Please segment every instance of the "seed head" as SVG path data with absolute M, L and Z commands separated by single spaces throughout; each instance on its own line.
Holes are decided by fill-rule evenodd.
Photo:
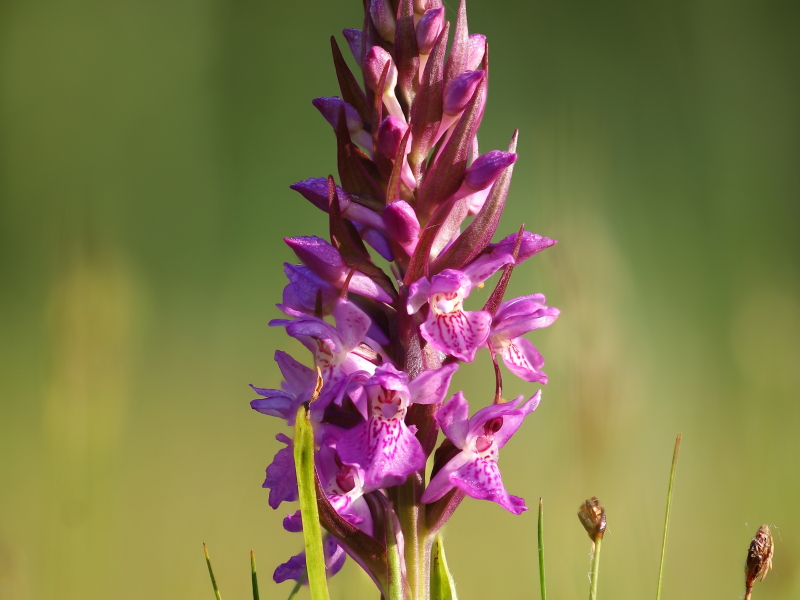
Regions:
M 579 519 L 593 542 L 602 540 L 606 527 L 606 516 L 604 507 L 597 497 L 594 496 L 587 500 L 579 507 L 578 514 Z
M 766 576 L 768 571 L 772 568 L 772 560 L 774 553 L 774 544 L 770 529 L 768 525 L 762 525 L 758 530 L 749 547 L 745 568 L 746 580 L 746 586 L 749 591 L 752 588 L 756 579 L 763 580 Z

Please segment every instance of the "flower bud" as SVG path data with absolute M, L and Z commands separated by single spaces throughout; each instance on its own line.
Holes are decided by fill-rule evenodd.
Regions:
M 364 57 L 362 53 L 362 48 L 365 52 L 367 50 L 361 46 L 364 41 L 364 36 L 362 31 L 358 29 L 344 29 L 342 32 L 347 41 L 352 54 L 359 67 L 363 67 L 363 61 Z
M 378 88 L 383 69 L 387 61 L 390 61 L 390 67 L 386 78 L 385 87 L 382 93 L 393 92 L 397 82 L 397 70 L 391 55 L 386 50 L 379 46 L 373 46 L 366 55 L 364 62 L 364 71 L 366 84 L 374 93 L 381 93 Z
M 474 191 L 478 191 L 483 190 L 491 186 L 504 169 L 515 162 L 517 158 L 517 154 L 497 150 L 493 150 L 478 157 L 466 172 L 464 182 L 468 187 Z
M 371 149 L 372 141 L 370 134 L 364 130 L 363 122 L 356 109 L 338 97 L 325 97 L 315 98 L 312 103 L 336 131 L 342 107 L 344 107 L 346 121 L 351 140 L 365 148 Z
M 594 496 L 587 500 L 579 507 L 578 514 L 579 519 L 594 543 L 602 539 L 606 528 L 606 517 L 604 507 L 597 497 Z
M 443 27 L 444 21 L 444 8 L 440 7 L 433 9 L 427 10 L 420 19 L 416 29 L 417 44 L 420 55 L 429 55 Z
M 768 525 L 762 525 L 758 530 L 749 547 L 745 568 L 746 580 L 746 587 L 748 592 L 748 596 L 756 580 L 760 578 L 761 582 L 765 578 L 769 570 L 772 569 L 772 560 L 774 553 L 774 544 L 770 529 Z
M 402 139 L 408 128 L 406 122 L 393 116 L 387 116 L 379 127 L 377 143 L 378 149 L 388 158 L 392 160 L 396 158 Z M 407 148 L 410 149 L 410 144 Z
M 284 238 L 285 243 L 293 250 L 299 259 L 317 275 L 325 280 L 334 282 L 339 280 L 346 269 L 346 265 L 338 250 L 325 240 L 316 236 L 300 236 L 292 238 Z
M 413 254 L 415 248 L 417 243 L 421 228 L 414 209 L 406 202 L 402 200 L 396 200 L 388 205 L 383 212 L 383 217 L 387 235 L 396 241 L 409 255 Z
M 466 66 L 466 70 L 476 70 L 481 64 L 485 53 L 486 39 L 485 35 L 476 33 L 470 35 L 468 39 L 468 56 Z
M 396 23 L 391 4 L 388 0 L 370 0 L 370 14 L 376 29 L 381 37 L 387 41 L 393 43 L 395 38 Z
M 444 115 L 455 116 L 462 112 L 473 95 L 476 89 L 483 80 L 485 73 L 482 69 L 475 71 L 466 71 L 460 74 L 447 84 L 444 94 Z

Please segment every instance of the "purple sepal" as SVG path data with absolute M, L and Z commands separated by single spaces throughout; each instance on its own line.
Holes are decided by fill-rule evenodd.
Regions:
M 303 529 L 301 513 L 299 509 L 294 513 L 286 516 L 283 520 L 283 528 L 288 532 L 295 533 L 302 532 Z
M 383 228 L 381 216 L 370 209 L 355 202 L 349 193 L 337 185 L 336 190 L 340 208 L 343 217 L 354 222 L 377 228 Z M 310 178 L 291 185 L 290 189 L 297 191 L 319 209 L 329 213 L 328 183 L 326 178 Z
M 476 499 L 490 500 L 499 504 L 514 514 L 520 514 L 527 509 L 523 499 L 509 495 L 504 486 L 497 462 L 499 451 L 517 430 L 526 416 L 535 410 L 541 398 L 540 390 L 525 402 L 522 395 L 513 402 L 491 405 L 476 412 L 472 418 L 468 420 L 469 406 L 461 391 L 456 393 L 451 399 L 436 415 L 436 419 L 445 435 L 461 451 L 436 473 L 421 497 L 421 502 L 426 504 L 436 501 L 455 488 Z
M 394 42 L 395 38 L 396 24 L 395 17 L 392 10 L 391 3 L 387 0 L 370 0 L 369 9 L 370 14 L 373 23 L 380 36 L 386 41 L 390 42 Z
M 301 553 L 290 558 L 287 562 L 280 565 L 275 569 L 273 576 L 274 583 L 281 583 L 288 580 L 298 581 L 304 575 L 306 567 L 306 561 L 305 552 Z M 346 559 L 346 555 L 343 549 L 332 535 L 325 539 L 323 546 L 326 566 L 326 572 L 328 579 L 340 571 L 343 566 Z M 307 585 L 307 579 L 304 583 Z
M 408 384 L 408 387 L 412 403 L 417 404 L 437 404 L 443 401 L 446 395 L 453 375 L 458 369 L 459 365 L 455 363 L 451 363 L 434 370 L 427 370 L 422 372 Z
M 394 256 L 389 241 L 383 232 L 372 228 L 365 228 L 361 227 L 359 232 L 364 241 L 372 247 L 381 257 L 390 262 L 394 261 Z
M 444 8 L 440 7 L 427 10 L 422 16 L 417 24 L 416 32 L 418 49 L 420 55 L 429 55 L 444 25 Z
M 483 190 L 491 186 L 504 169 L 515 162 L 517 158 L 517 154 L 498 150 L 493 150 L 482 155 L 475 159 L 469 169 L 466 170 L 464 183 L 472 190 L 477 191 Z
M 318 293 L 321 295 L 323 314 L 329 314 L 331 305 L 339 299 L 339 292 L 334 286 L 320 278 L 308 268 L 302 265 L 293 265 L 285 262 L 284 271 L 290 283 L 284 287 L 282 303 L 276 306 L 288 314 L 294 315 L 298 312 L 308 315 L 314 315 Z
M 348 28 L 343 30 L 342 32 L 347 41 L 354 58 L 359 67 L 363 67 L 363 54 L 362 54 L 364 39 L 363 32 L 358 29 L 352 29 Z
M 284 378 L 281 390 L 261 388 L 256 387 L 250 384 L 252 389 L 264 398 L 252 400 L 250 404 L 253 409 L 263 414 L 285 419 L 289 425 L 293 424 L 299 405 L 310 398 L 316 378 L 315 373 L 310 369 L 282 351 L 276 351 L 274 357 Z
M 443 106 L 443 110 L 446 115 L 455 116 L 462 112 L 474 94 L 476 89 L 484 79 L 485 73 L 482 69 L 462 72 L 445 86 Z
M 266 478 L 262 486 L 270 489 L 268 504 L 275 510 L 284 501 L 290 502 L 298 500 L 298 494 L 296 474 L 293 455 L 293 441 L 285 435 L 279 432 L 275 439 L 287 445 L 274 455 L 273 462 L 266 468 Z
M 520 248 L 515 265 L 519 265 L 535 254 L 556 244 L 557 240 L 552 239 L 526 231 L 523 234 Z M 487 249 L 493 254 L 502 253 L 511 254 L 515 245 L 517 234 L 511 234 L 495 244 L 490 244 Z
M 369 420 L 346 432 L 338 443 L 337 450 L 342 463 L 360 467 L 364 474 L 364 492 L 401 484 L 409 474 L 424 468 L 426 458 L 419 441 L 405 423 L 410 399 L 407 375 L 388 364 L 378 368 L 373 376 L 365 385 L 369 401 Z

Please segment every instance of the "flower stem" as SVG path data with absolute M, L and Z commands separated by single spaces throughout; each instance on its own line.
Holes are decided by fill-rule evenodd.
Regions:
M 540 577 L 541 600 L 546 600 L 545 569 L 544 547 L 543 538 L 543 501 L 541 497 L 539 503 L 538 528 L 538 553 Z
M 400 522 L 404 540 L 404 554 L 407 577 L 413 600 L 428 600 L 428 593 L 429 555 L 424 544 L 424 536 L 420 536 L 421 521 L 424 517 L 424 512 L 417 500 L 421 494 L 421 478 L 416 474 L 412 474 L 407 478 L 406 482 L 398 487 L 394 509 Z
M 676 438 L 672 463 L 669 481 L 667 499 L 666 510 L 662 543 L 658 580 L 656 600 L 660 600 L 661 594 L 663 573 L 669 521 L 670 516 L 674 481 L 679 451 L 682 438 L 682 434 L 678 434 Z
M 599 570 L 600 553 L 602 541 L 602 536 L 599 536 L 594 543 L 593 556 L 590 577 L 590 591 L 589 600 L 596 600 L 597 596 L 597 590 Z

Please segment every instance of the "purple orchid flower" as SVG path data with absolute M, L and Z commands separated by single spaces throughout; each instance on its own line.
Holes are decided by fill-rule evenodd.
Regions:
M 409 383 L 407 374 L 389 365 L 379 367 L 372 378 L 366 382 L 365 387 L 369 401 L 369 411 L 368 420 L 345 433 L 339 442 L 337 450 L 342 463 L 359 466 L 364 472 L 364 489 L 369 491 L 402 483 L 408 475 L 425 467 L 426 458 L 422 446 L 404 420 L 410 403 L 435 404 L 441 402 L 446 394 L 452 374 L 459 368 L 456 364 L 451 364 L 434 371 L 427 371 Z
M 522 396 L 509 403 L 491 405 L 480 410 L 469 419 L 469 406 L 462 392 L 458 392 L 437 412 L 436 419 L 448 439 L 461 451 L 441 468 L 432 478 L 421 499 L 421 503 L 431 503 L 441 498 L 454 488 L 473 498 L 494 501 L 515 515 L 527 510 L 523 499 L 509 494 L 504 487 L 497 462 L 500 450 L 517 430 L 526 416 L 534 411 L 540 402 L 541 390 L 525 402 Z
M 468 362 L 472 361 L 478 348 L 486 342 L 492 319 L 491 314 L 485 311 L 463 311 L 463 302 L 469 295 L 472 288 L 486 280 L 500 268 L 513 260 L 511 254 L 498 253 L 497 257 L 489 255 L 478 260 L 463 271 L 447 269 L 430 279 L 422 278 L 410 286 L 407 308 L 409 314 L 415 314 L 426 302 L 429 306 L 427 319 L 420 328 L 421 335 L 436 349 Z
M 321 371 L 324 385 L 330 389 L 356 371 L 374 371 L 374 365 L 353 352 L 365 338 L 371 324 L 369 317 L 352 303 L 344 301 L 337 304 L 333 312 L 336 322 L 336 327 L 317 317 L 301 315 L 296 320 L 278 319 L 270 321 L 269 326 L 282 326 L 286 328 L 287 333 L 305 345 L 314 355 L 316 367 Z
M 269 505 L 275 510 L 283 501 L 290 502 L 298 499 L 297 481 L 293 453 L 293 441 L 285 435 L 280 432 L 275 438 L 280 442 L 285 443 L 286 447 L 279 450 L 276 454 L 272 463 L 266 468 L 266 479 L 261 487 L 270 488 L 269 499 Z
M 546 306 L 545 296 L 541 294 L 532 295 L 516 298 L 501 304 L 493 321 L 487 343 L 497 354 L 501 355 L 506 366 L 516 375 L 526 381 L 546 384 L 548 380 L 547 375 L 541 371 L 544 361 L 540 353 L 532 343 L 521 336 L 525 333 L 551 325 L 561 312 L 556 308 Z
M 251 386 L 254 391 L 264 397 L 250 401 L 251 408 L 263 414 L 285 419 L 289 425 L 293 425 L 297 411 L 301 403 L 310 399 L 316 384 L 316 373 L 311 369 L 300 363 L 285 352 L 275 351 L 275 359 L 284 378 L 281 389 L 268 389 Z

